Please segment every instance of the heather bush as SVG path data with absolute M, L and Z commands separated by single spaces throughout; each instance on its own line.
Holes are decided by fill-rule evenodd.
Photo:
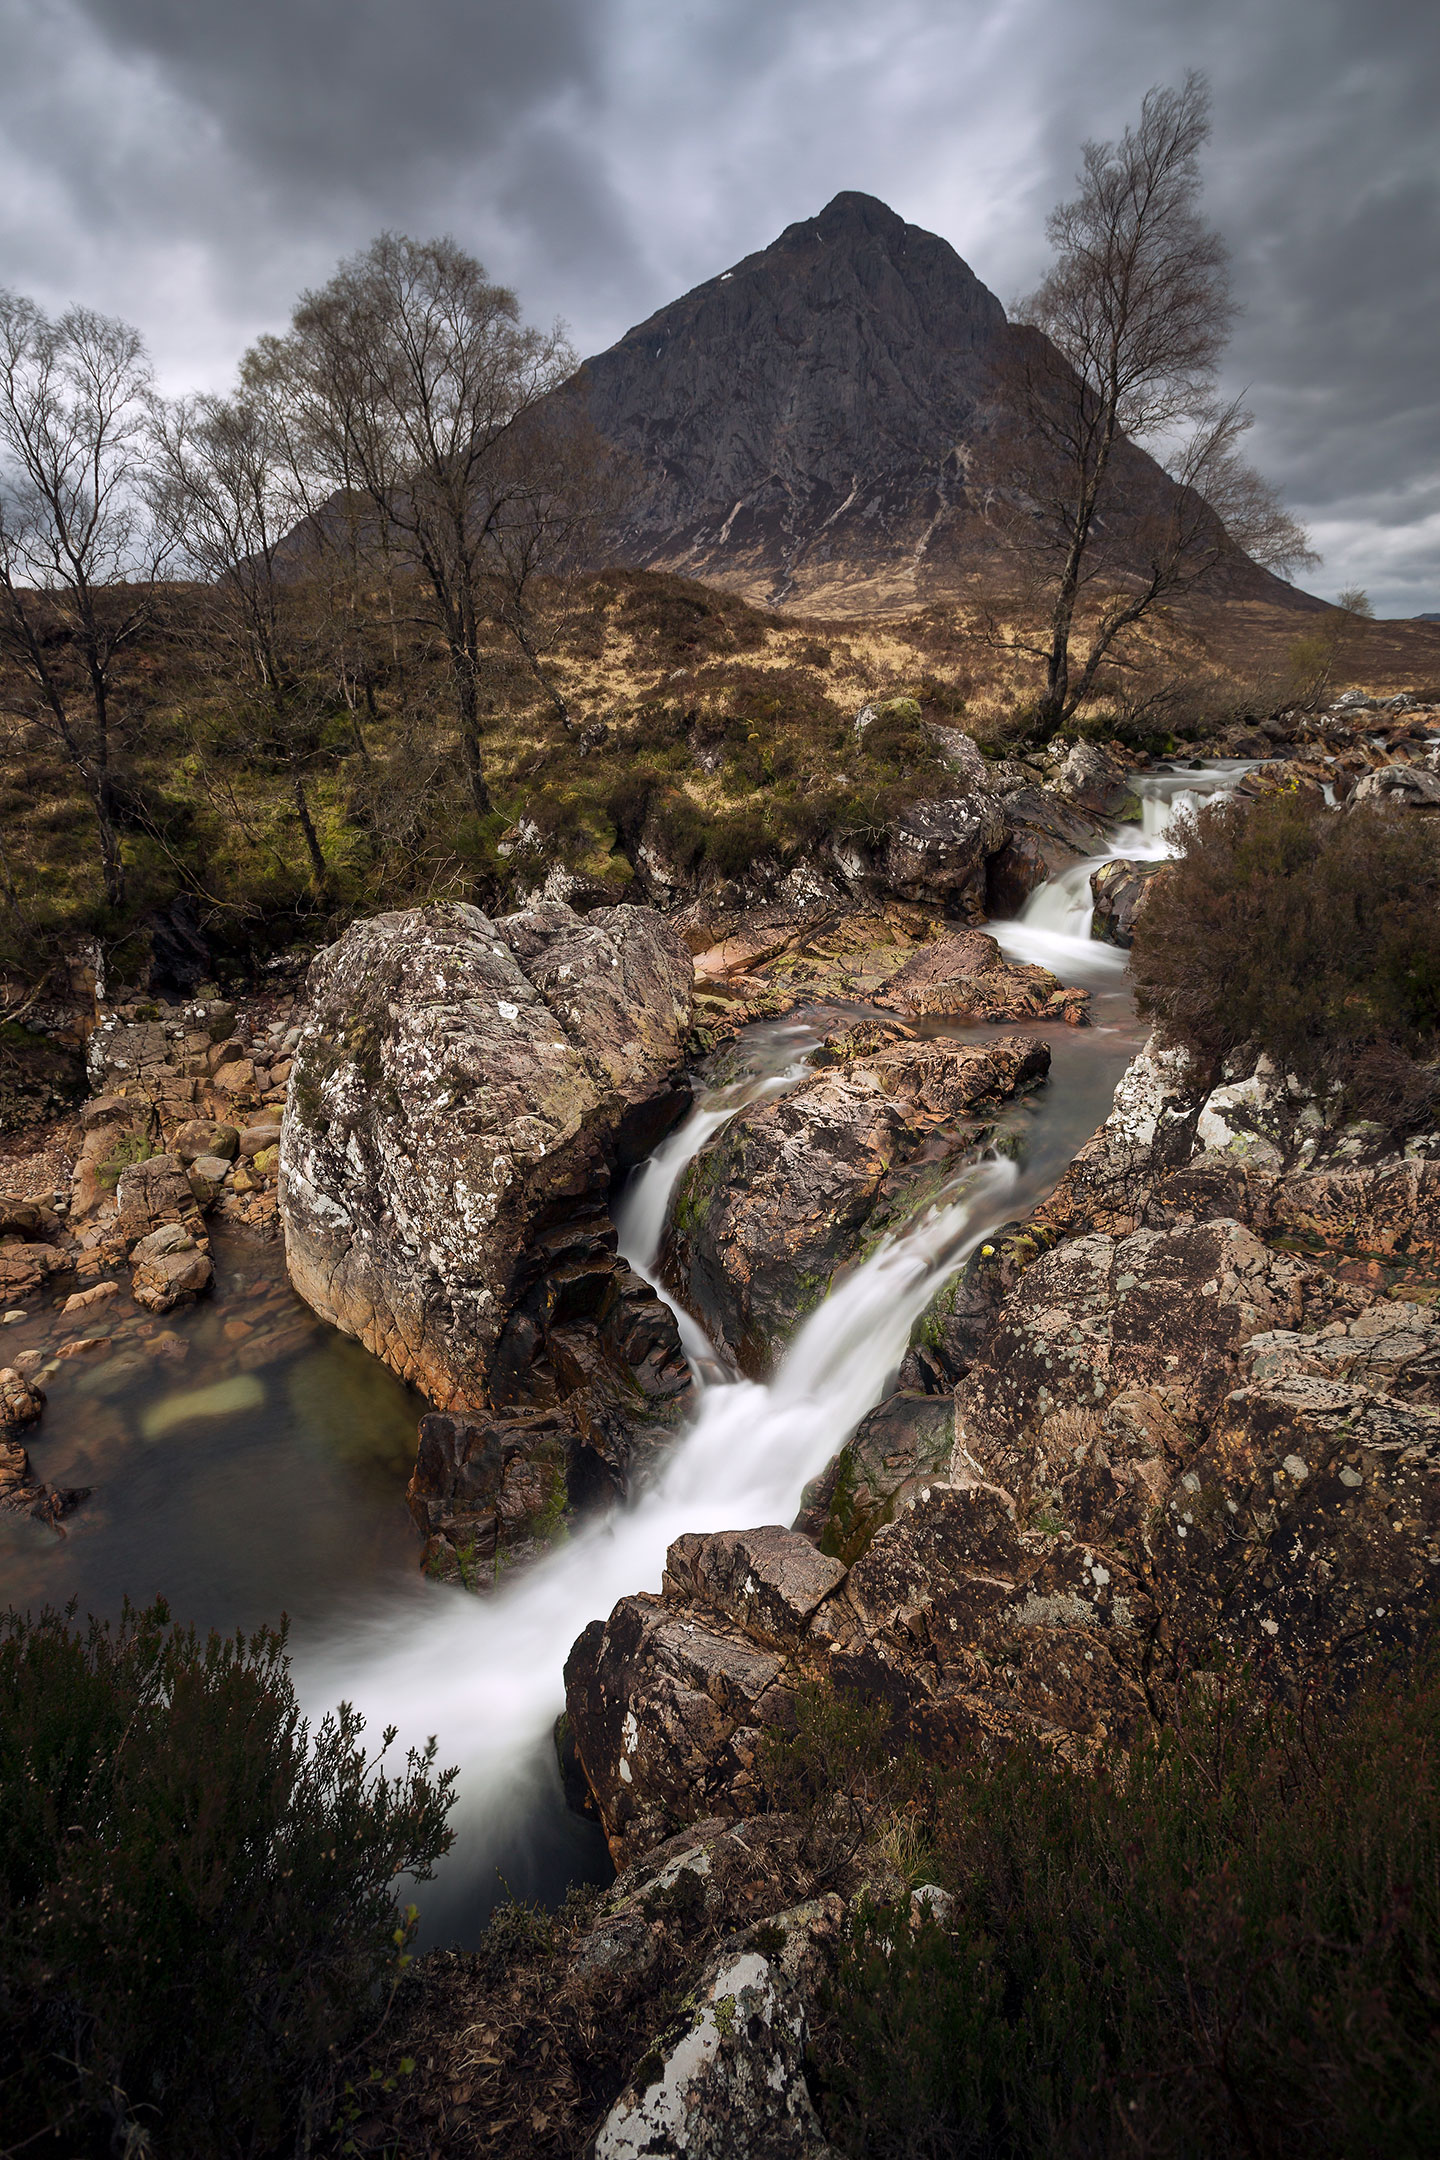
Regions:
M 71 1610 L 0 1618 L 0 2152 L 33 2155 L 154 2155 L 156 2160 L 239 2160 L 292 2148 L 308 2111 L 326 2114 L 342 2050 L 375 2024 L 406 1957 L 414 1916 L 396 1911 L 397 1876 L 425 1877 L 448 1844 L 454 1772 L 434 1773 L 434 1744 L 389 1776 L 359 1743 L 363 1721 L 346 1705 L 310 1733 L 290 1682 L 283 1630 L 202 1640 L 156 1606 L 78 1628 Z
M 921 1831 L 930 1876 L 953 1893 L 950 1911 L 916 1920 L 907 1901 L 861 1905 L 813 2037 L 811 2079 L 830 2141 L 853 2160 L 1227 2160 L 1348 2160 L 1432 2154 L 1440 2143 L 1440 1671 L 1432 1658 L 1410 1680 L 1387 1679 L 1348 1711 L 1268 1708 L 1247 1681 L 1193 1687 L 1168 1725 L 1128 1758 L 1117 1755 L 1092 1774 L 1027 1751 L 956 1773 L 933 1794 Z M 846 1792 L 874 1737 L 861 1728 L 840 1782 Z
M 1207 1075 L 1242 1048 L 1259 1049 L 1310 1084 L 1343 1086 L 1351 1111 L 1402 1127 L 1432 1114 L 1440 1049 L 1440 833 L 1433 819 L 1369 804 L 1337 814 L 1295 794 L 1273 794 L 1250 803 L 1235 798 L 1207 807 L 1182 832 L 1177 863 L 1155 881 L 1135 930 L 1132 969 L 1140 1005 Z

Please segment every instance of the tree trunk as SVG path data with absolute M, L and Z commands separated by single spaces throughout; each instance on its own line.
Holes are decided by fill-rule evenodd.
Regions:
M 328 868 L 311 815 L 300 772 L 293 774 L 292 787 L 293 798 L 312 867 L 312 881 L 317 892 L 323 891 L 328 879 Z
M 469 654 L 453 653 L 462 762 L 473 809 L 477 818 L 484 819 L 492 813 L 493 805 L 486 780 L 480 744 L 479 709 L 475 670 Z

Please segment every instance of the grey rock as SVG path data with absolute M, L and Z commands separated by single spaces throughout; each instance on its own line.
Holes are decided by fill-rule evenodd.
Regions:
M 311 967 L 306 1021 L 289 1082 L 281 1149 L 280 1201 L 292 1282 L 321 1316 L 356 1336 L 443 1410 L 488 1407 L 492 1359 L 535 1241 L 588 1197 L 605 1193 L 625 1123 L 670 1089 L 690 1019 L 693 971 L 683 941 L 654 913 L 629 906 L 597 911 L 582 921 L 560 906 L 494 922 L 472 907 L 445 904 L 358 922 Z

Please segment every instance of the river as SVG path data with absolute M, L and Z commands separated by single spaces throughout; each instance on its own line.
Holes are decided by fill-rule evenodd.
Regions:
M 1092 992 L 1092 1027 L 1045 1027 L 1053 1051 L 1049 1082 L 1001 1121 L 1019 1146 L 970 1170 L 944 1202 L 843 1278 L 801 1328 L 768 1385 L 734 1378 L 687 1314 L 681 1331 L 700 1384 L 697 1411 L 650 1488 L 610 1515 L 584 1523 L 536 1565 L 485 1600 L 423 1578 L 404 1497 L 420 1402 L 359 1347 L 315 1323 L 287 1290 L 278 1249 L 217 1245 L 222 1304 L 169 1317 L 164 1332 L 176 1339 L 159 1363 L 143 1321 L 122 1321 L 109 1355 L 69 1359 L 50 1380 L 46 1417 L 29 1443 L 37 1472 L 53 1484 L 94 1484 L 96 1493 L 57 1535 L 26 1522 L 0 1532 L 0 1580 L 8 1603 L 65 1602 L 101 1613 L 164 1593 L 179 1618 L 228 1630 L 289 1614 L 299 1687 L 313 1715 L 346 1697 L 379 1729 L 396 1723 L 403 1745 L 437 1734 L 442 1762 L 461 1765 L 457 1847 L 420 1896 L 425 1941 L 473 1941 L 501 1888 L 551 1901 L 573 1880 L 604 1879 L 609 1867 L 598 1830 L 565 1808 L 550 1739 L 566 1652 L 583 1627 L 628 1592 L 658 1588 L 666 1548 L 677 1534 L 792 1520 L 803 1490 L 892 1383 L 914 1322 L 943 1281 L 992 1230 L 1035 1207 L 1109 1109 L 1116 1083 L 1140 1042 L 1123 953 L 1089 938 L 1087 863 L 1037 891 L 1017 922 L 990 927 L 1012 958 L 1041 961 Z M 615 1210 L 622 1250 L 642 1275 L 654 1268 L 668 1194 L 702 1143 L 745 1103 L 795 1084 L 821 1031 L 822 1011 L 805 1009 L 747 1029 L 725 1056 L 726 1085 L 700 1089 L 688 1120 L 635 1174 Z M 1163 855 L 1173 812 L 1237 781 L 1246 765 L 1142 775 L 1144 823 L 1116 828 L 1112 855 Z M 265 1361 L 263 1336 L 234 1338 L 236 1296 L 283 1320 L 286 1355 Z M 974 1040 L 994 1030 L 933 1028 Z

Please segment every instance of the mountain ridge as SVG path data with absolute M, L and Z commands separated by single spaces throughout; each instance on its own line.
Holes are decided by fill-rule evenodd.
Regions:
M 665 305 L 582 365 L 573 381 L 598 432 L 629 460 L 636 482 L 605 538 L 610 559 L 622 565 L 680 572 L 728 587 L 761 604 L 832 613 L 910 607 L 949 597 L 995 562 L 995 542 L 983 519 L 983 491 L 970 485 L 975 455 L 1004 416 L 999 367 L 1023 332 L 951 244 L 859 191 L 842 191 L 814 218 L 793 222 L 771 243 Z M 1212 590 L 1311 609 L 1312 599 L 1238 554 Z M 1139 497 L 1175 485 L 1143 450 L 1126 442 L 1117 459 L 1120 487 Z

